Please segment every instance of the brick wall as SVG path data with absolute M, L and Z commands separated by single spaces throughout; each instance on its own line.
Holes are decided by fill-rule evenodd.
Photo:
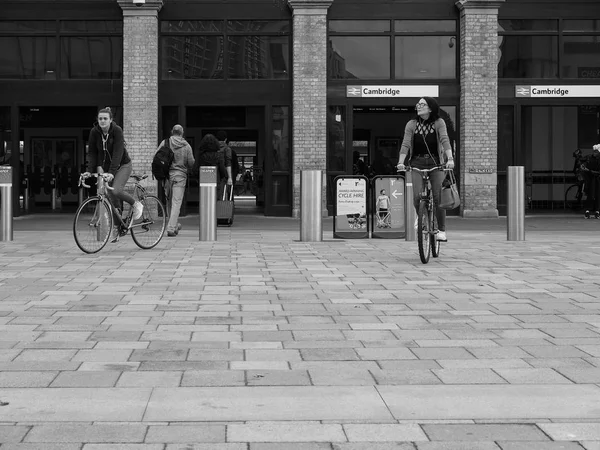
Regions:
M 123 127 L 128 150 L 133 160 L 133 173 L 150 173 L 151 161 L 157 146 L 159 124 L 158 119 L 158 12 L 162 6 L 162 1 L 151 1 L 140 7 L 134 6 L 130 0 L 119 0 L 124 16 L 123 71 Z M 149 188 L 156 188 L 155 183 L 151 178 L 146 180 Z
M 326 170 L 327 120 L 327 9 L 333 0 L 288 0 L 293 11 L 293 133 L 293 216 L 300 217 L 300 170 L 322 170 L 324 175 Z M 323 209 L 326 214 L 326 187 L 324 182 L 322 197 Z
M 497 67 L 499 54 L 498 43 L 498 9 L 504 0 L 460 0 L 456 4 L 461 11 L 460 23 L 461 43 L 460 59 L 461 85 L 460 115 L 461 119 L 461 141 L 460 155 L 461 161 L 461 174 L 462 214 L 466 217 L 497 217 L 497 138 L 498 84 Z

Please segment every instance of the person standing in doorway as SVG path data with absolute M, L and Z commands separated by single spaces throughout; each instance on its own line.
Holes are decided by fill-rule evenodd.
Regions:
M 226 172 L 226 174 L 222 174 L 223 181 L 219 184 L 217 193 L 218 199 L 222 199 L 224 190 L 226 185 L 233 186 L 234 180 L 233 181 L 232 164 L 233 159 L 232 156 L 232 151 L 228 144 L 227 133 L 223 130 L 218 130 L 216 137 L 219 142 L 219 151 L 223 154 L 223 158 Z
M 109 183 L 114 190 L 107 190 L 107 194 L 116 210 L 121 201 L 129 203 L 133 209 L 133 220 L 137 220 L 142 216 L 143 206 L 141 202 L 135 200 L 131 195 L 124 191 L 124 187 L 132 172 L 132 162 L 127 152 L 122 128 L 113 122 L 113 116 L 111 108 L 107 107 L 99 110 L 96 122 L 90 132 L 88 141 L 89 147 L 89 156 L 88 173 L 83 175 L 89 176 L 89 172 L 104 173 L 109 174 Z M 111 241 L 116 242 L 119 237 L 119 229 L 115 226 L 112 232 Z M 115 216 L 115 224 L 120 222 Z
M 404 163 L 408 157 L 411 166 L 420 169 L 428 169 L 445 163 L 447 169 L 454 169 L 454 161 L 445 121 L 439 117 L 439 105 L 432 97 L 422 97 L 415 106 L 417 117 L 409 121 L 406 125 L 397 167 L 398 171 L 406 170 Z M 431 172 L 430 177 L 435 206 L 439 205 L 442 184 L 446 175 L 442 170 Z M 437 207 L 438 232 L 435 238 L 440 241 L 447 241 L 445 221 L 447 213 L 444 209 Z M 418 210 L 423 181 L 421 175 L 414 172 L 412 179 L 414 195 L 413 200 L 415 209 Z
M 169 221 L 167 227 L 167 234 L 170 238 L 176 236 L 181 229 L 181 225 L 178 220 L 183 199 L 187 183 L 188 171 L 193 169 L 195 161 L 191 147 L 184 137 L 184 130 L 182 126 L 178 124 L 173 127 L 169 141 L 169 147 L 173 150 L 174 158 L 169 171 L 169 179 L 165 184 L 165 193 L 167 200 L 167 210 L 169 214 Z M 165 144 L 164 141 L 160 143 L 159 148 Z

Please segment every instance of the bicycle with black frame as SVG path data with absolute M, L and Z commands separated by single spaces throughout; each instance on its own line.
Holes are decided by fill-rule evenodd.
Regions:
M 435 205 L 433 197 L 433 192 L 430 179 L 430 173 L 439 170 L 449 171 L 445 165 L 438 165 L 427 169 L 419 169 L 414 167 L 406 166 L 405 171 L 417 171 L 423 180 L 422 189 L 420 194 L 419 207 L 417 213 L 417 237 L 419 254 L 422 264 L 428 264 L 431 255 L 435 258 L 439 256 L 441 248 L 441 241 L 437 240 L 436 236 L 439 231 L 437 220 L 437 205 Z
M 140 182 L 149 175 L 131 175 L 135 181 L 133 197 L 142 203 L 143 209 L 141 218 L 136 221 L 133 217 L 133 208 L 129 208 L 123 219 L 121 213 L 110 200 L 107 194 L 107 189 L 114 189 L 108 184 L 113 175 L 105 173 L 85 173 L 80 175 L 79 186 L 90 188 L 84 181 L 89 177 L 97 177 L 97 195 L 88 198 L 83 201 L 76 212 L 73 225 L 73 232 L 76 244 L 84 253 L 95 253 L 101 250 L 108 242 L 111 236 L 115 219 L 118 232 L 117 239 L 131 232 L 132 239 L 141 249 L 150 249 L 157 245 L 163 237 L 167 225 L 165 208 L 157 196 L 149 194 Z
M 590 161 L 591 155 L 583 156 L 582 151 L 578 148 L 573 154 L 575 161 L 573 171 L 577 177 L 576 183 L 570 186 L 565 192 L 565 208 L 576 210 L 581 210 L 584 206 L 584 194 L 587 200 L 591 200 L 596 194 L 595 183 L 600 183 L 600 171 L 592 170 L 587 166 Z M 596 219 L 600 219 L 600 211 L 595 211 L 585 210 L 584 217 L 588 219 L 593 215 Z
M 583 208 L 583 197 L 586 192 L 585 189 L 585 178 L 584 174 L 585 168 L 584 163 L 586 158 L 584 158 L 581 149 L 578 149 L 572 153 L 575 160 L 573 170 L 573 172 L 576 176 L 576 182 L 567 188 L 565 192 L 565 209 L 580 210 Z

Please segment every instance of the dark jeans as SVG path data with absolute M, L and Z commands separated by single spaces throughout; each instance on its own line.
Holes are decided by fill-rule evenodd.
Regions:
M 115 208 L 119 207 L 122 200 L 132 205 L 135 203 L 135 199 L 131 195 L 124 191 L 124 187 L 132 172 L 132 163 L 130 162 L 121 166 L 114 175 L 114 178 L 111 184 L 114 190 L 107 189 L 107 194 L 112 203 Z M 119 222 L 117 218 L 117 214 L 113 214 L 116 226 Z
M 439 205 L 442 184 L 446 174 L 441 170 L 429 173 L 432 189 L 435 206 Z M 417 215 L 423 186 L 423 179 L 421 174 L 416 171 L 411 172 L 413 188 L 413 200 Z M 410 166 L 420 169 L 428 169 L 438 165 L 437 161 L 431 158 L 419 157 L 411 158 Z M 439 231 L 445 231 L 446 210 L 438 207 L 436 209 L 436 213 Z
M 597 176 L 588 173 L 584 175 L 585 185 L 586 203 L 586 209 L 593 212 L 600 211 L 600 180 Z

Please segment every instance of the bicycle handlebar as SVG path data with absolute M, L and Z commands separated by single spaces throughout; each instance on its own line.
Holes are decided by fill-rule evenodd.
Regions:
M 79 185 L 88 188 L 92 187 L 86 184 L 85 185 L 85 180 L 90 177 L 92 177 L 101 178 L 104 182 L 108 183 L 108 179 L 107 179 L 109 174 L 105 173 L 90 173 L 89 176 L 84 176 L 86 175 L 85 173 L 80 175 Z M 107 184 L 104 186 L 110 190 L 114 190 L 114 188 Z
M 454 169 L 447 169 L 445 165 L 438 165 L 428 169 L 421 169 L 409 166 L 405 166 L 405 170 L 397 169 L 397 172 L 408 172 L 414 170 L 421 173 L 427 173 L 432 172 L 436 170 L 450 171 Z

